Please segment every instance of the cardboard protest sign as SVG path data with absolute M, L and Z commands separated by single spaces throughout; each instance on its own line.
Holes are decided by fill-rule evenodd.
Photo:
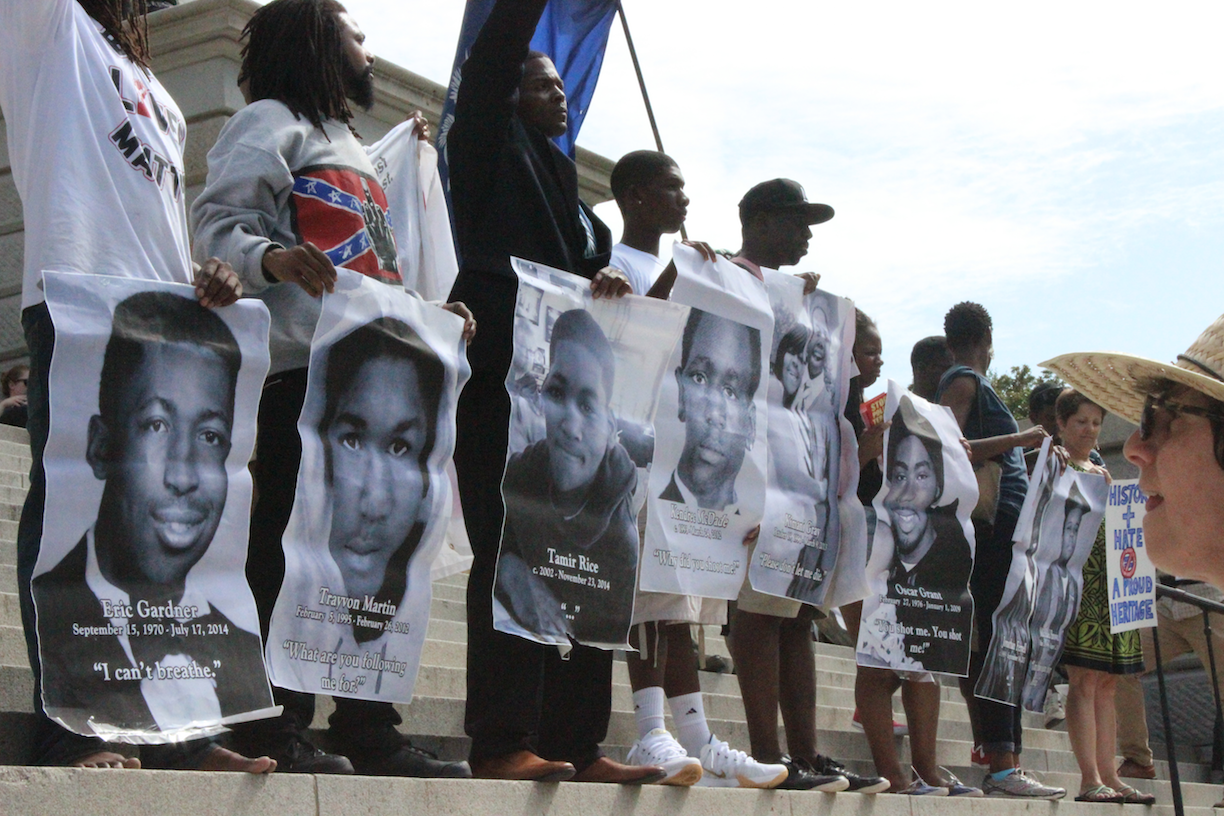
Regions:
M 114 277 L 45 272 L 45 293 L 57 336 L 50 374 L 51 426 L 45 454 L 47 494 L 43 535 L 33 584 L 42 668 L 42 699 L 47 715 L 70 731 L 118 742 L 145 744 L 176 742 L 224 731 L 223 724 L 276 715 L 263 662 L 256 607 L 245 576 L 252 480 L 246 467 L 254 444 L 258 401 L 268 366 L 269 314 L 261 302 L 246 300 L 220 310 L 200 307 L 191 286 Z
M 1125 480 L 1114 480 L 1110 486 L 1105 514 L 1106 536 L 1106 563 L 1109 594 L 1110 630 L 1115 633 L 1157 626 L 1156 603 L 1156 571 L 1147 553 L 1142 527 L 1147 498 L 1139 488 L 1137 479 Z
M 854 324 L 854 304 L 818 289 L 804 297 L 804 281 L 799 277 L 763 269 L 774 321 L 767 380 L 769 480 L 764 519 L 748 573 L 754 590 L 819 605 L 824 599 L 829 575 L 837 563 L 842 533 L 838 501 L 841 489 L 842 422 L 851 373 Z
M 771 347 L 773 316 L 765 286 L 745 270 L 723 258 L 706 262 L 695 249 L 677 244 L 672 252 L 678 270 L 672 300 L 692 307 L 685 320 L 683 337 L 672 354 L 661 389 L 655 423 L 657 438 L 654 464 L 650 476 L 646 536 L 640 582 L 643 590 L 730 599 L 736 598 L 745 578 L 750 553 L 743 543 L 745 535 L 760 523 L 763 514 L 767 477 L 767 356 Z
M 631 623 L 640 546 L 636 517 L 645 498 L 646 474 L 654 454 L 654 416 L 661 381 L 670 373 L 668 365 L 689 309 L 669 302 L 634 296 L 594 300 L 587 278 L 512 258 L 519 281 L 513 361 L 505 383 L 511 398 L 510 442 L 502 488 L 505 516 L 494 588 L 494 627 L 538 642 L 568 646 L 571 641 L 606 648 L 625 648 Z
M 431 598 L 430 572 L 452 512 L 452 486 L 446 470 L 453 456 L 457 395 L 470 374 L 462 335 L 463 319 L 401 290 L 340 269 L 334 293 L 326 294 L 312 341 L 306 397 L 298 423 L 302 449 L 294 506 L 283 540 L 287 573 L 273 613 L 267 645 L 268 672 L 277 687 L 386 702 L 410 702 L 426 632 Z
M 985 668 L 974 691 L 977 696 L 1041 712 L 1053 667 L 1057 664 L 1067 628 L 1078 612 L 1082 591 L 1082 572 L 1103 519 L 1107 495 L 1105 477 L 1061 468 L 1045 440 L 1015 530 L 1012 562 L 1002 600 L 993 616 L 993 632 L 985 657 Z
M 873 503 L 878 517 L 866 573 L 874 593 L 864 601 L 857 654 L 859 665 L 967 676 L 974 605 L 968 584 L 974 563 L 975 541 L 970 515 L 979 495 L 970 460 L 960 443 L 961 432 L 949 408 L 930 403 L 889 380 L 884 418 L 892 423 L 885 435 L 885 481 Z

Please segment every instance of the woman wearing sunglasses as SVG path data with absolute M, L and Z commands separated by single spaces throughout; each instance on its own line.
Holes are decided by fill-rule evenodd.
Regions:
M 1141 426 L 1126 442 L 1124 451 L 1128 459 L 1140 468 L 1140 487 L 1148 497 L 1144 528 L 1145 541 L 1154 565 L 1176 575 L 1199 579 L 1224 589 L 1224 316 L 1216 320 L 1173 365 L 1130 356 L 1103 352 L 1064 355 L 1042 364 L 1062 376 L 1069 384 L 1109 410 Z

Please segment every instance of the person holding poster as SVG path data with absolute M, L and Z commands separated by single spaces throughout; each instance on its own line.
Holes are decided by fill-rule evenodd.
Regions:
M 1012 563 L 1012 538 L 1029 483 L 1021 452 L 1023 448 L 1038 446 L 1048 434 L 1040 426 L 1020 433 L 1015 419 L 985 377 L 993 355 L 992 322 L 984 306 L 967 301 L 952 307 L 945 317 L 945 336 L 956 365 L 943 374 L 937 394 L 940 403 L 951 408 L 965 437 L 969 440 L 980 490 L 986 493 L 987 501 L 980 499 L 973 515 L 976 545 L 972 589 L 978 635 L 977 650 L 972 651 L 969 674 L 960 687 L 971 711 L 977 708 L 975 740 L 988 758 L 989 770 L 982 787 L 987 794 L 1030 798 L 1061 798 L 1066 790 L 1041 783 L 1018 768 L 1022 742 L 1021 708 L 975 697 L 974 690 L 985 666 L 985 652 L 991 641 L 994 614 L 1002 601 Z
M 230 491 L 226 465 L 234 432 L 235 394 L 243 355 L 233 333 L 220 317 L 177 292 L 146 291 L 128 296 L 116 306 L 102 364 L 96 414 L 89 418 L 86 458 L 95 478 L 105 483 L 95 519 L 71 550 L 33 582 L 43 662 L 43 698 L 47 713 L 79 733 L 105 731 L 138 741 L 156 741 L 158 733 L 170 735 L 214 732 L 222 720 L 267 709 L 272 699 L 264 675 L 259 636 L 237 625 L 213 604 L 254 606 L 248 596 L 210 597 L 203 580 L 189 575 L 214 543 Z M 49 470 L 53 497 L 68 488 L 69 471 L 57 462 Z M 50 557 L 59 522 L 48 528 L 46 552 Z M 208 752 L 215 747 L 201 739 L 194 750 Z M 60 339 L 65 351 L 73 348 L 70 338 Z M 255 340 L 260 332 L 254 327 L 246 339 Z
M 1070 680 L 1066 704 L 1067 728 L 1081 773 L 1079 801 L 1114 801 L 1152 805 L 1156 798 L 1122 782 L 1115 769 L 1114 759 L 1117 736 L 1114 701 L 1117 676 L 1137 673 L 1143 670 L 1143 657 L 1138 630 L 1110 634 L 1109 595 L 1106 567 L 1105 527 L 1103 523 L 1097 529 L 1090 554 L 1083 568 L 1082 595 L 1066 593 L 1069 610 L 1074 610 L 1078 599 L 1078 614 L 1066 630 L 1061 659 Z M 1094 449 L 1106 411 L 1074 389 L 1065 389 L 1054 402 L 1057 427 L 1072 467 L 1079 471 L 1109 476 Z M 1063 538 L 1077 538 L 1069 529 L 1073 515 L 1068 511 Z M 1046 604 L 1040 591 L 1034 621 Z M 1058 632 L 1054 627 L 1064 623 L 1055 616 L 1051 634 Z M 1047 634 L 1043 627 L 1043 646 Z
M 455 465 L 474 558 L 468 582 L 468 652 L 465 730 L 472 739 L 470 758 L 475 776 L 487 778 L 638 783 L 662 779 L 661 768 L 630 768 L 603 756 L 598 744 L 605 736 L 611 709 L 611 652 L 579 645 L 563 660 L 556 648 L 494 630 L 493 591 L 504 519 L 501 486 L 507 459 L 510 415 L 506 376 L 511 364 L 518 287 L 511 256 L 546 265 L 588 278 L 595 297 L 617 297 L 632 290 L 624 274 L 607 268 L 612 234 L 580 200 L 576 164 L 550 140 L 568 129 L 566 96 L 556 68 L 547 56 L 529 49 L 546 0 L 497 0 L 463 64 L 453 121 L 446 142 L 460 271 L 450 297 L 469 303 L 483 327 L 469 351 L 473 374 L 459 402 Z M 564 693 L 546 698 L 545 689 L 565 689 Z
M 928 672 L 964 673 L 967 669 L 973 605 L 968 586 L 973 562 L 968 516 L 974 492 L 970 466 L 959 443 L 959 430 L 945 410 L 903 392 L 896 383 L 889 383 L 891 417 L 885 452 L 885 483 L 875 502 L 879 515 L 867 572 L 877 594 L 865 600 L 857 654 L 856 698 L 877 769 L 892 781 L 892 791 L 914 794 L 980 796 L 982 791 L 964 785 L 937 764 L 935 749 L 939 716 L 939 686 Z M 908 785 L 896 754 L 889 701 L 899 686 L 903 693 L 916 777 Z
M 42 715 L 39 658 L 30 581 L 37 561 L 44 515 L 45 479 L 42 460 L 49 430 L 48 379 L 55 332 L 43 299 L 42 271 L 55 270 L 196 284 L 196 298 L 206 307 L 229 305 L 241 295 L 241 287 L 231 267 L 209 258 L 198 271 L 191 265 L 184 201 L 186 174 L 183 156 L 186 126 L 178 106 L 150 71 L 144 6 L 119 0 L 47 0 L 41 3 L 8 2 L 0 6 L 0 104 L 3 111 L 9 159 L 25 219 L 21 322 L 30 356 L 28 419 L 33 467 L 18 532 L 17 585 L 28 657 L 34 678 L 34 759 L 40 764 L 88 767 L 139 767 L 139 760 L 125 756 L 98 738 L 74 735 Z
M 624 155 L 613 168 L 610 179 L 611 190 L 624 220 L 622 240 L 612 247 L 611 265 L 625 272 L 636 294 L 647 294 L 668 264 L 661 256 L 660 243 L 663 235 L 678 232 L 684 224 L 689 200 L 684 192 L 685 180 L 675 160 L 660 151 L 638 150 Z
M 259 435 L 253 472 L 259 498 L 251 518 L 251 554 L 246 567 L 265 631 L 285 575 L 282 537 L 293 507 L 301 452 L 297 423 L 305 398 L 311 338 L 319 318 L 321 294 L 334 291 L 337 265 L 402 289 L 395 239 L 387 215 L 387 201 L 366 150 L 350 130 L 353 105 L 368 109 L 373 103 L 373 55 L 364 44 L 364 32 L 336 0 L 275 0 L 255 11 L 245 29 L 240 82 L 252 102 L 227 122 L 210 153 L 206 186 L 191 208 L 199 255 L 212 252 L 234 264 L 247 291 L 265 302 L 273 316 L 270 337 L 271 368 L 259 409 Z M 402 720 L 391 704 L 341 697 L 330 720 L 333 745 L 353 754 L 352 758 L 321 752 L 302 735 L 313 719 L 314 696 L 273 688 L 284 713 L 278 718 L 236 727 L 236 744 L 274 756 L 285 770 L 310 773 L 352 773 L 418 776 L 468 775 L 465 766 L 437 761 L 412 747 L 394 727 Z M 461 303 L 448 307 L 469 318 Z M 427 139 L 424 123 L 413 132 Z

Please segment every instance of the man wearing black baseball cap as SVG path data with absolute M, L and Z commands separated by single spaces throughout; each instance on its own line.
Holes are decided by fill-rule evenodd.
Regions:
M 797 264 L 807 252 L 812 233 L 809 226 L 826 222 L 834 216 L 834 209 L 827 205 L 808 201 L 803 186 L 792 180 L 779 178 L 757 184 L 750 189 L 739 203 L 743 247 L 735 261 L 757 274 L 762 266 L 777 269 L 784 266 Z

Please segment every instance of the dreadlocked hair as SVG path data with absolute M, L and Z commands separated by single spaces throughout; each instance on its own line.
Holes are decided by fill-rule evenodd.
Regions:
M 283 103 L 297 116 L 303 116 L 319 129 L 326 118 L 348 124 L 353 116 L 347 97 L 344 69 L 344 48 L 338 15 L 347 11 L 337 0 L 275 0 L 255 11 L 243 31 L 242 63 L 238 83 L 248 82 L 251 100 L 274 99 Z
M 147 26 L 147 0 L 76 0 L 87 14 L 101 25 L 108 40 L 134 63 L 145 68 L 149 67 L 149 52 Z

